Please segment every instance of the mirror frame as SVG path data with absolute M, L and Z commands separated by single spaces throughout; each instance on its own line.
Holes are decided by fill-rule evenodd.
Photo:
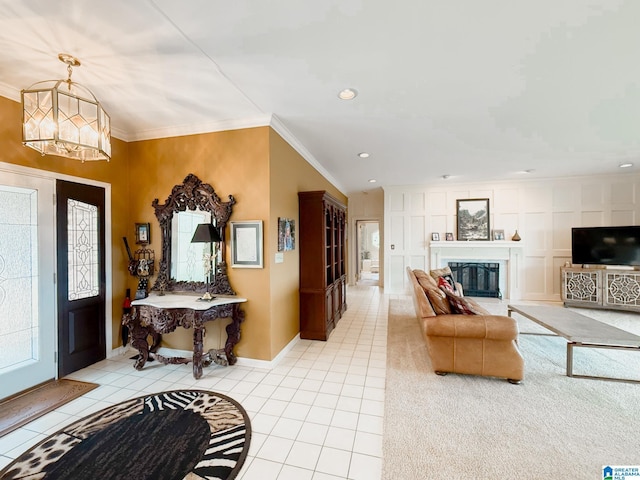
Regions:
M 199 210 L 209 212 L 220 234 L 222 240 L 219 245 L 221 260 L 216 263 L 215 276 L 209 286 L 209 292 L 213 294 L 220 294 L 235 295 L 229 284 L 225 259 L 225 229 L 232 212 L 232 206 L 236 203 L 232 194 L 228 196 L 229 202 L 223 202 L 210 184 L 204 183 L 195 175 L 190 172 L 181 184 L 175 185 L 165 203 L 160 205 L 157 198 L 153 200 L 152 205 L 160 225 L 162 244 L 162 256 L 157 277 L 151 290 L 174 292 L 182 291 L 191 292 L 207 292 L 207 283 L 200 282 L 177 281 L 171 278 L 170 263 L 171 256 L 172 234 L 171 224 L 174 214 L 180 212 L 188 210 Z

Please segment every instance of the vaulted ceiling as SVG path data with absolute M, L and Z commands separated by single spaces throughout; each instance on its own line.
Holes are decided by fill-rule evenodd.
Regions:
M 637 0 L 398 0 L 392 3 L 380 0 L 233 0 L 0 0 L 0 95 L 19 100 L 19 91 L 40 80 L 66 78 L 66 66 L 56 59 L 63 51 L 79 58 L 83 65 L 73 71 L 73 79 L 91 89 L 112 117 L 113 135 L 127 141 L 264 125 L 271 125 L 346 194 L 382 186 L 507 179 L 541 177 L 619 173 L 618 164 L 630 161 L 640 166 L 640 64 L 638 60 L 640 4 Z M 351 101 L 339 100 L 338 92 L 350 86 L 359 94 Z

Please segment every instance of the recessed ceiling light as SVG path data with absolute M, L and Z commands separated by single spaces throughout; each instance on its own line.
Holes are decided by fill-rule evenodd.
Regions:
M 366 152 L 362 152 L 358 153 L 358 155 L 360 158 L 369 158 L 370 154 Z
M 442 175 L 442 179 L 446 179 L 445 180 L 450 178 L 450 175 L 446 174 L 444 175 Z
M 619 166 L 619 168 L 628 168 L 633 166 L 633 163 L 627 162 L 623 163 L 622 162 Z
M 371 183 L 375 183 L 378 181 L 375 179 L 369 179 L 368 182 Z
M 525 174 L 529 174 L 534 172 L 536 170 L 532 169 L 525 169 L 527 170 L 523 170 L 516 173 Z
M 346 88 L 339 92 L 338 97 L 343 100 L 350 100 L 354 99 L 357 95 L 357 91 L 354 89 L 350 88 Z

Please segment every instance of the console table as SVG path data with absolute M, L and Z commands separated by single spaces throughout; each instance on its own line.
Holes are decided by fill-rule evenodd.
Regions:
M 240 341 L 240 325 L 244 320 L 244 313 L 240 308 L 240 304 L 246 302 L 247 299 L 229 295 L 220 295 L 209 301 L 204 301 L 193 295 L 169 294 L 162 295 L 152 294 L 146 298 L 133 301 L 131 312 L 123 315 L 123 325 L 127 325 L 131 332 L 132 346 L 140 352 L 134 366 L 137 370 L 141 370 L 150 356 L 166 364 L 172 364 L 193 362 L 193 376 L 197 379 L 201 377 L 203 366 L 208 366 L 213 362 L 234 365 L 237 360 L 232 348 Z M 173 332 L 179 326 L 185 328 L 193 328 L 193 358 L 175 357 L 165 357 L 155 353 L 159 345 L 162 334 Z M 212 350 L 203 355 L 203 337 L 206 323 L 221 318 L 231 318 L 233 322 L 226 326 L 227 338 L 224 350 L 227 359 L 221 359 L 219 353 Z M 147 341 L 150 336 L 152 340 L 152 345 Z

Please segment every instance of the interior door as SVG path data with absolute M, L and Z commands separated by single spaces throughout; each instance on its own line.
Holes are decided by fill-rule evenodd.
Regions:
M 56 334 L 54 270 L 55 262 L 53 180 L 2 171 L 0 179 L 0 399 L 55 378 L 56 374 L 55 351 Z
M 56 184 L 57 237 L 58 251 L 57 261 L 58 267 L 57 297 L 58 301 L 58 373 L 61 377 L 106 358 L 105 321 L 106 279 L 105 274 L 105 192 L 103 188 L 58 180 Z

